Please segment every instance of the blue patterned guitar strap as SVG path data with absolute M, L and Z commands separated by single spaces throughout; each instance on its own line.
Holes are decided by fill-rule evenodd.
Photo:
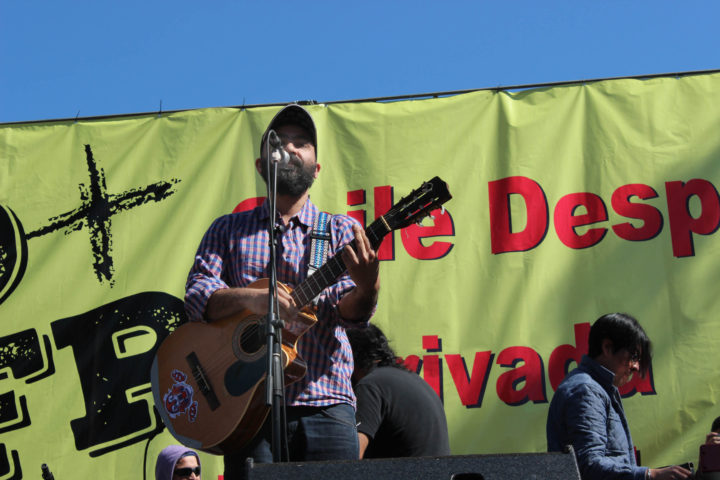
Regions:
M 331 242 L 330 223 L 331 215 L 326 212 L 319 212 L 314 221 L 313 228 L 310 236 L 311 240 L 310 253 L 310 259 L 308 267 L 308 272 L 307 276 L 309 277 L 324 264 L 328 256 Z M 316 307 L 319 295 L 312 300 L 313 305 Z

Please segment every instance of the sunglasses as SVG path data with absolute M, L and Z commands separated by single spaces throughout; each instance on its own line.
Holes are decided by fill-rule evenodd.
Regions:
M 178 468 L 174 470 L 174 475 L 178 476 L 179 477 L 188 477 L 193 473 L 197 476 L 199 477 L 201 473 L 201 468 L 202 467 L 198 466 L 193 468 L 190 467 Z

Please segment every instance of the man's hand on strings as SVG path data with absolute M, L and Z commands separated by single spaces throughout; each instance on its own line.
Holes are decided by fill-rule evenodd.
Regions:
M 375 300 L 379 289 L 379 260 L 375 251 L 371 246 L 369 240 L 362 229 L 357 225 L 353 225 L 353 231 L 355 235 L 355 250 L 349 246 L 345 247 L 342 252 L 342 257 L 351 278 L 357 287 L 358 293 L 367 298 Z

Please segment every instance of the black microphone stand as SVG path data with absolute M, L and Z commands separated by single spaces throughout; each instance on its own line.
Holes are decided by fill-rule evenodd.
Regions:
M 268 229 L 270 256 L 268 265 L 269 277 L 268 312 L 266 319 L 266 350 L 267 354 L 266 399 L 266 405 L 271 408 L 272 446 L 273 462 L 289 461 L 289 453 L 286 448 L 287 440 L 284 389 L 284 376 L 282 356 L 282 330 L 285 324 L 279 315 L 279 303 L 277 293 L 277 283 L 276 254 L 278 242 L 282 229 L 276 228 L 277 204 L 277 169 L 280 159 L 276 147 L 270 148 L 270 130 L 265 141 L 266 152 L 267 192 L 269 215 Z

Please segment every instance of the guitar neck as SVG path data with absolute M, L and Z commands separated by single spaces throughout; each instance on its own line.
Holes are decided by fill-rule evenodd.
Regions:
M 291 295 L 297 306 L 305 306 L 323 290 L 334 283 L 345 271 L 347 267 L 339 254 L 331 258 L 310 276 L 303 281 L 292 291 Z M 392 230 L 383 217 L 381 216 L 365 229 L 365 233 L 369 240 L 372 248 L 376 250 L 380 245 L 384 236 Z M 356 250 L 354 242 L 349 243 L 352 249 Z

